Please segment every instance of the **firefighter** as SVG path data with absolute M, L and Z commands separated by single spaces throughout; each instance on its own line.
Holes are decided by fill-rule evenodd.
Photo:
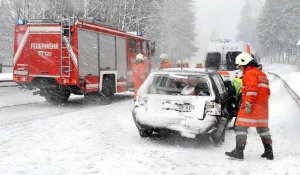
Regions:
M 201 62 L 197 62 L 196 65 L 195 69 L 196 68 L 203 68 L 203 66 Z
M 177 68 L 181 68 L 182 66 L 182 60 L 177 60 L 176 65 Z
M 266 158 L 269 160 L 273 160 L 272 140 L 268 126 L 268 100 L 270 95 L 269 82 L 268 78 L 263 72 L 258 69 L 258 63 L 252 58 L 250 54 L 246 53 L 241 53 L 236 59 L 236 64 L 238 65 L 239 69 L 243 71 L 243 76 L 242 81 L 243 85 L 242 90 L 242 103 L 238 113 L 236 124 L 236 147 L 233 151 L 224 153 L 228 156 L 239 159 L 244 159 L 244 149 L 246 144 L 247 134 L 247 129 L 250 127 L 256 127 L 257 132 L 260 136 L 265 150 L 261 157 Z
M 144 60 L 145 61 L 143 54 L 139 53 L 138 55 L 137 53 L 136 60 L 136 64 L 135 64 L 133 69 L 134 79 L 134 99 L 136 98 L 137 92 L 139 88 L 142 84 L 146 77 L 145 66 Z
M 184 59 L 182 62 L 183 66 L 181 67 L 188 68 L 189 68 L 189 60 L 188 59 Z
M 160 57 L 161 62 L 160 69 L 168 68 L 172 68 L 173 66 L 172 61 L 171 63 L 170 59 L 167 54 L 161 54 Z
M 233 78 L 232 82 L 230 82 L 231 87 L 232 85 L 232 90 L 228 90 L 228 94 L 229 96 L 228 100 L 229 106 L 228 110 L 233 119 L 233 117 L 237 117 L 237 114 L 239 110 L 241 103 L 242 92 L 241 91 L 242 84 L 242 80 L 240 76 L 239 78 L 237 74 L 235 78 Z M 231 130 L 235 130 L 235 126 L 237 118 L 235 118 L 235 123 L 234 121 L 233 127 L 229 128 Z

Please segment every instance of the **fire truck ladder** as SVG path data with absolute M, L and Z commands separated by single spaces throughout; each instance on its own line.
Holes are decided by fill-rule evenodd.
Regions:
M 61 77 L 70 77 L 71 71 L 71 56 L 70 52 L 71 48 L 71 32 L 70 27 L 71 29 L 70 19 L 65 19 L 61 20 Z

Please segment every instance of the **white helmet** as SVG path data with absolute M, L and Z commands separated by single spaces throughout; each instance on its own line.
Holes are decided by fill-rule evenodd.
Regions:
M 243 53 L 239 54 L 236 58 L 236 62 L 234 62 L 238 65 L 236 66 L 244 66 L 248 64 L 249 62 L 253 60 L 253 59 L 249 53 Z
M 185 59 L 181 62 L 184 64 L 189 64 L 189 60 L 187 59 Z
M 182 65 L 182 60 L 177 60 L 176 64 L 180 65 L 181 63 Z
M 136 55 L 136 61 L 144 61 L 145 60 L 143 54 L 140 53 Z
M 202 61 L 196 61 L 196 64 L 202 64 Z
M 167 54 L 161 54 L 160 57 L 161 60 L 169 60 L 169 58 Z

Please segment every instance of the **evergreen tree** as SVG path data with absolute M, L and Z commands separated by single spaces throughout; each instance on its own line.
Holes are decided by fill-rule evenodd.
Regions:
M 266 56 L 270 56 L 276 61 L 282 60 L 283 56 L 287 54 L 293 57 L 296 55 L 296 47 L 295 43 L 299 36 L 300 14 L 300 0 L 266 0 L 265 4 L 261 13 L 259 17 L 257 28 L 258 35 L 259 49 Z
M 13 41 L 13 31 L 16 19 L 39 19 L 43 18 L 58 19 L 65 17 L 69 17 L 76 16 L 80 18 L 97 18 L 102 20 L 117 28 L 127 31 L 140 31 L 144 32 L 145 36 L 151 40 L 156 42 L 158 56 L 153 60 L 154 64 L 159 62 L 158 58 L 159 54 L 165 52 L 176 59 L 180 57 L 188 58 L 192 56 L 197 50 L 193 43 L 194 39 L 194 13 L 192 10 L 193 0 L 111 0 L 46 0 L 42 1 L 38 0 L 7 0 L 1 2 L 0 11 L 1 9 L 0 20 L 0 58 L 12 59 Z

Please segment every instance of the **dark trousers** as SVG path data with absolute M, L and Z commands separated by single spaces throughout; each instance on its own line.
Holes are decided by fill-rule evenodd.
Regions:
M 236 137 L 237 143 L 240 143 L 241 145 L 245 145 L 246 143 L 248 131 L 247 131 L 249 127 L 243 126 L 236 126 L 235 129 L 236 133 Z M 268 127 L 256 127 L 257 132 L 260 136 L 263 143 L 267 143 L 266 142 L 270 143 L 272 142 L 271 137 L 270 131 Z

